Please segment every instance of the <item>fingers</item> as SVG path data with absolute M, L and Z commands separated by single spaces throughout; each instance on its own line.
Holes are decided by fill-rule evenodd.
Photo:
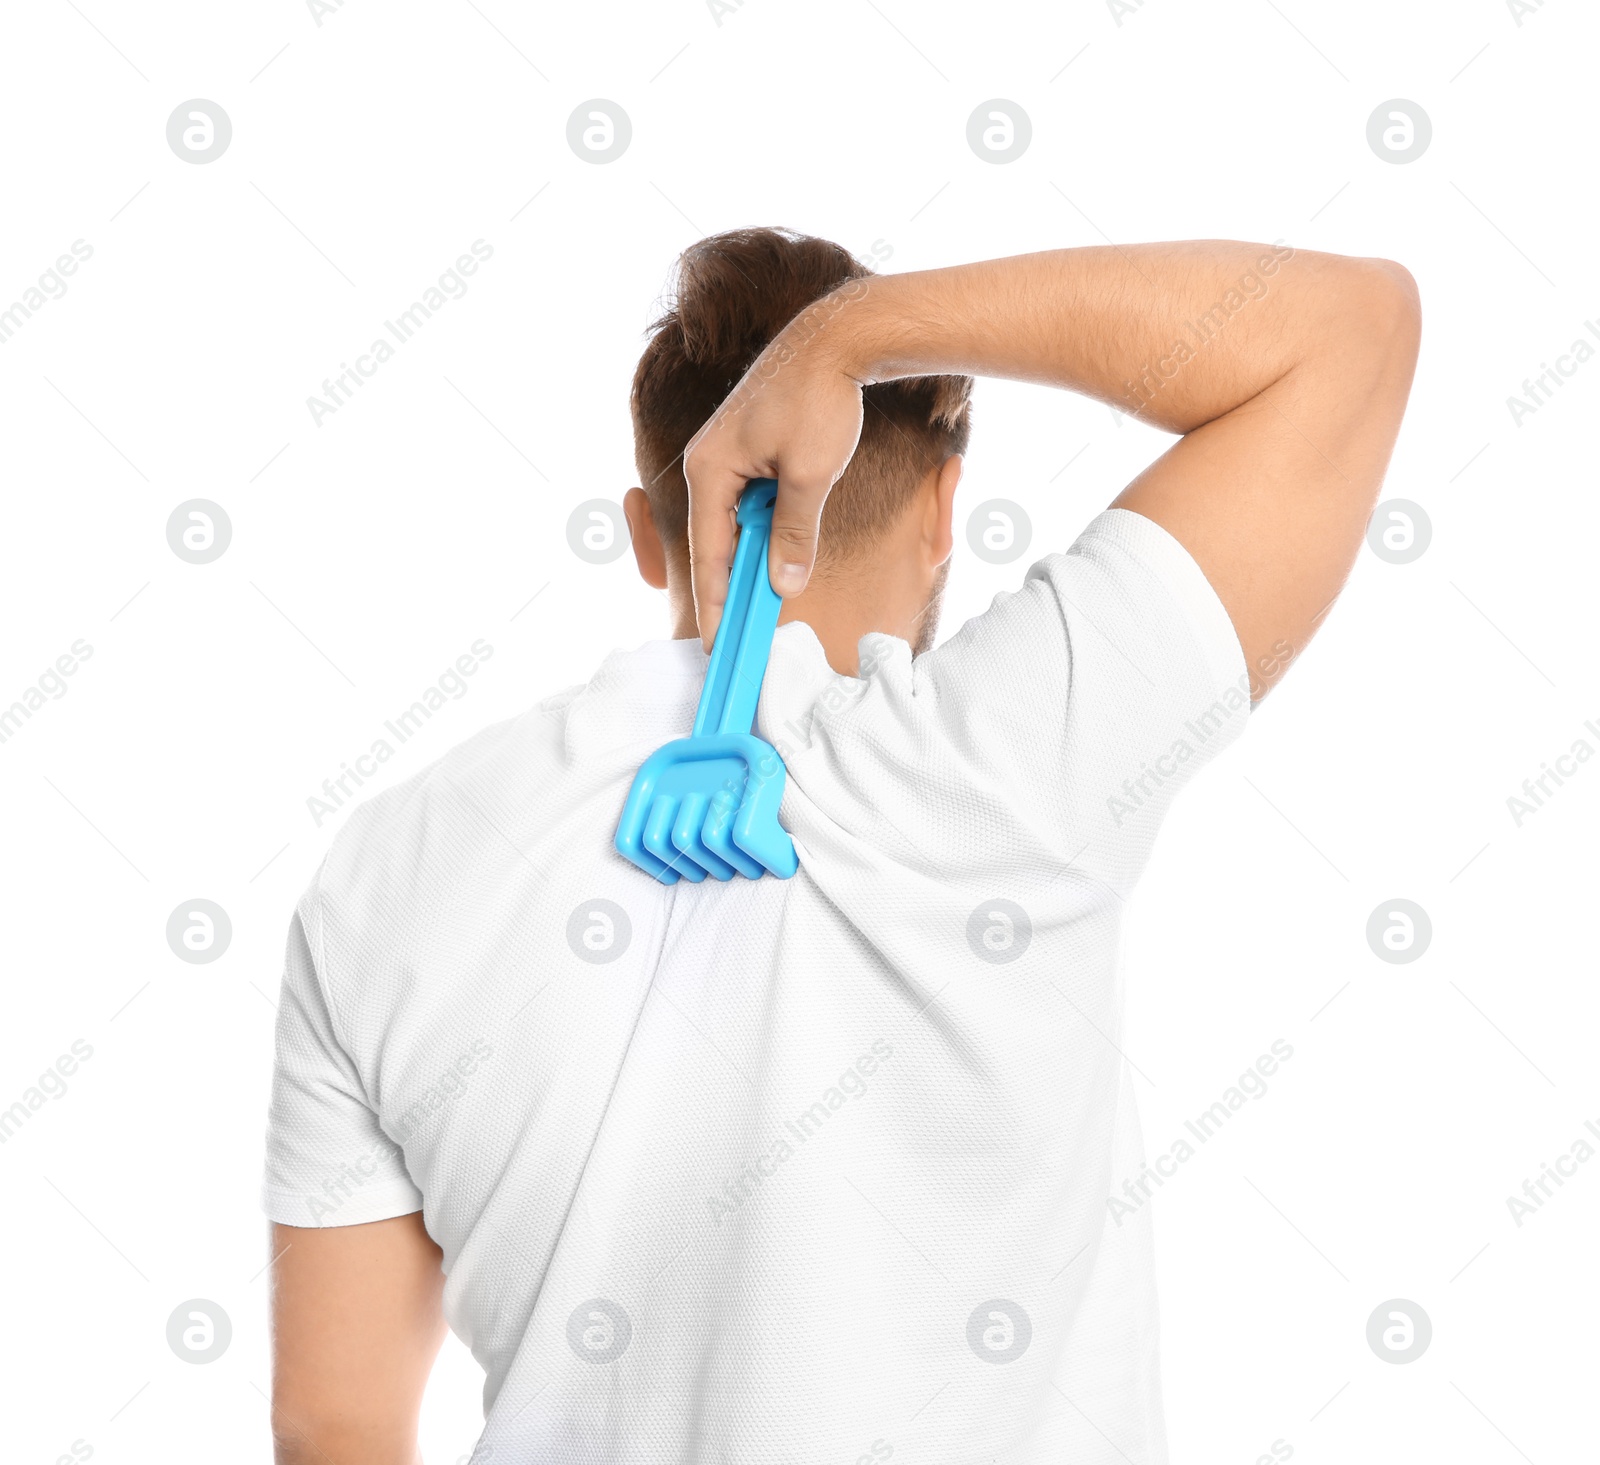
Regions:
M 790 472 L 780 475 L 778 494 L 775 502 L 769 547 L 769 575 L 773 588 L 781 598 L 792 598 L 804 590 L 814 567 L 822 507 L 832 487 L 831 475 Z
M 746 481 L 744 474 L 708 461 L 704 454 L 695 453 L 693 445 L 683 461 L 689 492 L 689 539 L 692 587 L 699 630 L 706 650 L 711 649 L 726 601 L 735 537 L 734 511 Z
M 775 477 L 779 484 L 768 548 L 768 572 L 773 589 L 784 600 L 801 594 L 811 577 L 816 559 L 820 520 L 824 502 L 854 454 L 862 426 L 862 390 L 854 379 L 829 369 L 813 380 L 792 369 L 780 384 L 767 379 L 755 398 L 737 389 L 727 402 L 688 444 L 683 465 L 689 492 L 689 531 L 692 585 L 699 631 L 706 647 L 711 650 L 726 602 L 735 540 L 734 512 L 749 479 Z

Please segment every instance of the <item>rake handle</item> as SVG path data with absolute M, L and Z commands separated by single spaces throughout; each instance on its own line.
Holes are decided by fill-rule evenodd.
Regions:
M 750 733 L 782 601 L 772 588 L 767 571 L 767 550 L 778 483 L 772 479 L 751 479 L 741 495 L 736 517 L 740 532 L 730 576 L 728 596 L 717 631 L 692 733 Z

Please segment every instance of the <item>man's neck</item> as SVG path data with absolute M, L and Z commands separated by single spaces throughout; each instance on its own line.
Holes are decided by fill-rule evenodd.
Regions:
M 804 593 L 783 603 L 778 624 L 805 621 L 818 638 L 831 669 L 852 677 L 859 673 L 858 643 L 861 637 L 876 631 L 900 637 L 916 648 L 923 637 L 923 624 L 937 618 L 937 592 L 931 601 L 904 584 L 886 566 L 874 577 L 856 574 L 847 577 L 819 573 Z M 672 607 L 674 639 L 698 638 L 699 631 L 686 579 L 676 578 L 668 593 Z

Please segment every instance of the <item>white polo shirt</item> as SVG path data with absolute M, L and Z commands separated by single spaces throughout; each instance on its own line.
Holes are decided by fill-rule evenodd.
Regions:
M 1147 1208 L 1113 1218 L 1107 1197 L 1143 1158 L 1119 1036 L 1118 917 L 1171 799 L 1248 721 L 1248 676 L 1229 617 L 1189 554 L 1141 515 L 1112 509 L 947 642 L 914 662 L 903 640 L 863 637 L 859 678 L 835 675 L 808 625 L 777 631 L 757 723 L 789 768 L 782 818 L 801 857 L 794 879 L 660 886 L 614 853 L 611 836 L 636 768 L 656 746 L 688 731 L 707 661 L 697 641 L 659 641 L 610 656 L 589 683 L 477 735 L 421 774 L 354 810 L 291 925 L 268 1144 L 266 1211 L 289 1226 L 351 1225 L 419 1210 L 445 1258 L 447 1318 L 487 1371 L 481 1460 L 642 1465 L 912 1460 L 1157 1465 L 1165 1461 Z

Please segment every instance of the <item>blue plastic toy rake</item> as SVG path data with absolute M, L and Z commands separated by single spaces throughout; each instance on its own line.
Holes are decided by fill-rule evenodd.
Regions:
M 638 769 L 614 838 L 618 852 L 662 883 L 760 877 L 765 872 L 789 879 L 799 865 L 790 837 L 777 821 L 787 774 L 776 749 L 751 731 L 781 603 L 767 576 L 767 550 L 778 483 L 771 479 L 753 479 L 741 495 L 736 516 L 740 530 L 723 615 L 717 631 L 691 735 L 662 746 Z

